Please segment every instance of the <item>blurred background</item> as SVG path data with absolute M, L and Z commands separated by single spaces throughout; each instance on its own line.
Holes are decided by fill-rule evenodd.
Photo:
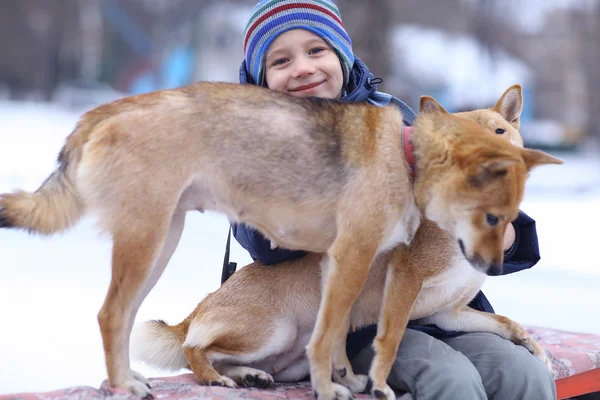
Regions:
M 508 87 L 519 82 L 525 90 L 521 132 L 527 146 L 543 149 L 565 160 L 565 165 L 542 167 L 531 172 L 522 209 L 536 219 L 542 259 L 532 270 L 486 280 L 484 291 L 498 312 L 524 324 L 600 334 L 600 264 L 596 252 L 600 211 L 600 0 L 335 0 L 354 43 L 354 51 L 383 82 L 378 89 L 396 95 L 417 110 L 420 95 L 431 95 L 451 112 L 492 106 Z M 0 13 L 0 194 L 16 189 L 35 190 L 55 167 L 56 156 L 81 113 L 95 106 L 126 95 L 179 86 L 201 80 L 237 82 L 239 66 L 243 58 L 242 35 L 255 0 L 1 0 Z M 96 314 L 101 307 L 110 277 L 111 241 L 97 234 L 93 218 L 82 221 L 74 230 L 51 238 L 32 237 L 22 232 L 0 229 L 0 393 L 51 390 L 74 385 L 99 386 L 106 375 Z M 172 324 L 181 321 L 205 295 L 219 287 L 228 224 L 224 215 L 188 213 L 185 232 L 166 272 L 140 308 L 137 321 L 160 318 Z M 234 240 L 231 259 L 241 266 L 252 260 Z M 134 363 L 133 367 L 148 376 L 167 375 Z
M 523 84 L 526 103 L 522 120 L 525 139 L 531 145 L 571 148 L 600 137 L 600 10 L 597 0 L 447 0 L 442 2 L 434 0 L 338 0 L 338 4 L 346 26 L 354 42 L 354 50 L 385 83 L 379 87 L 417 108 L 419 96 L 426 94 L 434 96 L 450 111 L 488 106 L 507 87 L 515 83 Z M 0 98 L 59 102 L 65 106 L 84 107 L 104 102 L 116 96 L 178 86 L 201 80 L 237 81 L 237 69 L 243 56 L 241 37 L 254 0 L 4 0 L 1 5 L 0 22 Z

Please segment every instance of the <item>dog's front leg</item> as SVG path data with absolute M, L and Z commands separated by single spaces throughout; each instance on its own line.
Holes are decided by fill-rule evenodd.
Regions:
M 523 329 L 518 323 L 504 316 L 475 310 L 466 306 L 461 307 L 445 312 L 438 313 L 424 319 L 424 323 L 432 323 L 443 329 L 450 331 L 475 332 L 482 332 L 493 333 L 514 343 L 525 347 L 536 357 L 543 361 L 550 372 L 552 372 L 552 365 L 551 361 L 543 349 L 528 332 Z
M 376 236 L 366 234 L 362 237 L 373 238 L 362 245 L 351 240 L 352 235 L 338 236 L 329 253 L 327 276 L 323 277 L 324 281 L 322 297 L 315 327 L 307 348 L 307 356 L 310 362 L 311 382 L 316 394 L 320 400 L 337 399 L 352 399 L 352 394 L 346 387 L 332 382 L 332 351 L 336 340 L 343 334 L 347 334 L 347 324 L 344 324 L 348 317 L 352 306 L 360 291 L 366 279 L 370 265 L 373 260 L 377 250 L 377 243 Z
M 403 257 L 405 250 L 401 248 L 397 248 L 387 267 L 384 295 L 378 325 L 377 335 L 373 343 L 375 355 L 369 372 L 369 376 L 373 383 L 372 394 L 379 399 L 395 399 L 395 394 L 386 382 L 396 357 L 401 340 L 408 324 L 412 307 L 421 290 L 423 281 L 418 272 L 418 268 L 409 268 L 408 261 Z

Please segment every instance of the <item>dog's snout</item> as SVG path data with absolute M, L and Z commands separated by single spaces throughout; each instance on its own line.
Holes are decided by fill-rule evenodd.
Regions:
M 486 272 L 488 276 L 496 276 L 501 275 L 503 271 L 503 267 L 502 264 L 491 264 L 488 268 Z

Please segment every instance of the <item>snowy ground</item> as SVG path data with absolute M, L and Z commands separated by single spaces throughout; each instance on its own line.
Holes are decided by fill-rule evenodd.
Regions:
M 31 237 L 22 232 L 0 230 L 0 322 L 0 394 L 28 391 L 44 391 L 77 385 L 99 386 L 106 374 L 96 314 L 101 306 L 110 278 L 110 242 L 96 233 L 93 219 L 84 219 L 73 231 L 51 238 Z M 486 282 L 485 291 L 498 311 L 522 323 L 600 334 L 600 320 L 597 309 L 600 302 L 600 265 L 593 250 L 597 244 L 597 228 L 600 224 L 600 154 L 591 152 L 580 156 L 564 155 L 566 165 L 543 167 L 532 174 L 522 208 L 536 219 L 543 259 L 534 269 L 511 276 L 492 278 Z M 226 218 L 215 214 L 189 213 L 183 238 L 165 274 L 143 304 L 138 315 L 138 321 L 154 318 L 179 323 L 206 294 L 218 288 L 227 229 Z M 19 188 L 35 190 L 54 167 L 56 156 L 66 135 L 71 131 L 79 114 L 48 106 L 0 102 L 0 193 Z M 250 260 L 246 253 L 234 242 L 232 259 L 243 265 Z M 134 363 L 134 368 L 149 376 L 166 375 Z

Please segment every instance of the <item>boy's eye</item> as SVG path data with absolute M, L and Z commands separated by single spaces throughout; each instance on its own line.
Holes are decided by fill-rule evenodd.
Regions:
M 316 54 L 321 52 L 325 50 L 323 47 L 316 47 L 318 48 L 314 48 L 309 51 L 309 54 Z
M 289 60 L 285 58 L 281 58 L 274 61 L 273 61 L 271 65 L 274 66 L 281 65 L 288 61 Z

